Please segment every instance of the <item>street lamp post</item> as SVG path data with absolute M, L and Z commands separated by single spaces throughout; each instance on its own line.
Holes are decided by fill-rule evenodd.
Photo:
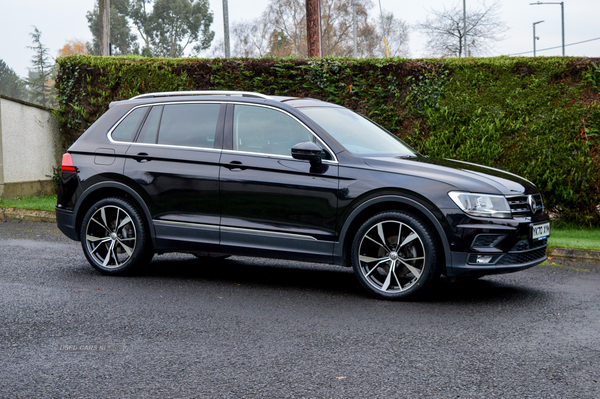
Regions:
M 230 58 L 230 46 L 229 27 L 228 4 L 228 0 L 223 0 L 223 11 L 224 33 L 224 38 L 225 56 L 226 58 Z
M 533 25 L 533 55 L 535 58 L 536 54 L 536 40 L 540 39 L 536 36 L 536 34 L 535 29 L 536 31 L 536 25 L 545 21 L 542 20 L 542 21 L 534 22 Z
M 561 14 L 562 34 L 562 55 L 565 56 L 565 42 L 564 21 L 564 2 L 539 2 L 539 1 L 536 3 L 530 3 L 530 5 L 536 5 L 555 4 L 559 4 L 561 7 Z
M 353 18 L 353 48 L 354 58 L 357 58 L 357 40 L 356 11 L 356 0 L 352 0 Z
M 467 42 L 467 23 L 466 4 L 466 0 L 463 0 L 463 27 L 464 47 L 464 57 L 468 57 Z

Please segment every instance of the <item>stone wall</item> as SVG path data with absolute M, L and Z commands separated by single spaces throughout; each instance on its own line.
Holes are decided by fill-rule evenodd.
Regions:
M 62 139 L 59 133 L 58 123 L 48 108 L 43 107 L 4 96 L 0 96 L 0 198 L 9 198 L 52 194 L 55 190 L 51 177 L 53 173 L 53 167 L 60 166 L 60 158 L 63 151 Z

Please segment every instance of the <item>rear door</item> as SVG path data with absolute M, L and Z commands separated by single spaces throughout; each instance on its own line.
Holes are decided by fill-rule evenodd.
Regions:
M 139 192 L 143 194 L 151 210 L 157 239 L 161 249 L 217 250 L 219 241 L 219 159 L 221 154 L 223 125 L 225 113 L 225 106 L 218 103 L 199 102 L 195 103 L 166 103 L 152 106 L 134 142 L 127 151 L 124 174 L 133 181 Z

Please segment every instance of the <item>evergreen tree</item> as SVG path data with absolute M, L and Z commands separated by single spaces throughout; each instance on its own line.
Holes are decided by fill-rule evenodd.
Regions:
M 46 106 L 50 106 L 53 101 L 52 91 L 53 87 L 52 77 L 53 73 L 53 64 L 49 61 L 48 48 L 41 43 L 41 32 L 33 25 L 34 30 L 30 35 L 33 40 L 33 46 L 26 46 L 30 49 L 34 51 L 35 55 L 31 58 L 32 68 L 29 68 L 29 72 L 27 80 L 27 84 L 31 94 L 31 101 Z
M 126 55 L 134 53 L 139 53 L 139 46 L 137 43 L 137 36 L 131 33 L 128 17 L 129 11 L 129 4 L 128 0 L 111 0 L 110 5 L 110 41 L 112 45 L 112 55 Z M 88 11 L 86 16 L 88 21 L 88 25 L 93 37 L 92 43 L 88 48 L 88 52 L 93 55 L 100 55 L 100 49 L 99 43 L 100 39 L 100 29 L 99 6 L 98 0 L 96 0 L 92 11 Z
M 17 99 L 28 101 L 29 97 L 25 82 L 2 60 L 0 58 L 0 94 Z

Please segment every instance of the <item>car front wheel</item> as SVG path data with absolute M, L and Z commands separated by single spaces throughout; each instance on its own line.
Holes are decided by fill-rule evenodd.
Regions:
M 109 198 L 98 201 L 90 208 L 83 219 L 81 230 L 81 241 L 84 253 L 90 264 L 101 273 L 114 275 L 127 273 L 139 266 L 146 264 L 151 260 L 153 253 L 143 218 L 138 209 L 128 200 L 121 198 Z
M 352 249 L 352 265 L 359 282 L 374 296 L 385 299 L 399 299 L 415 295 L 424 291 L 438 275 L 437 266 L 437 245 L 431 229 L 417 217 L 411 213 L 397 211 L 381 212 L 367 220 L 359 229 L 353 240 Z

